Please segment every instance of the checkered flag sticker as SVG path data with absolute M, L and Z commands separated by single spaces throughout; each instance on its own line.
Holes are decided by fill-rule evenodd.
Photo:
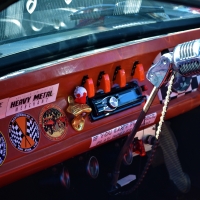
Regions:
M 9 129 L 9 137 L 12 144 L 18 150 L 24 152 L 30 152 L 36 148 L 39 142 L 40 134 L 38 125 L 34 118 L 27 114 L 21 113 L 20 113 L 15 116 L 14 116 L 10 122 Z
M 40 141 L 39 140 L 39 133 L 38 126 L 34 120 L 33 121 L 33 117 L 32 119 L 27 119 L 27 135 L 28 135 L 36 142 Z
M 7 154 L 7 148 L 6 141 L 2 133 L 0 131 L 0 167 L 2 165 L 6 158 Z
M 20 146 L 22 140 L 23 134 L 19 128 L 19 127 L 15 121 L 11 127 L 11 130 L 9 134 L 10 139 L 12 142 L 16 147 Z
M 200 76 L 192 76 L 191 78 L 191 82 L 189 86 L 186 90 L 182 92 L 178 92 L 172 91 L 170 95 L 170 98 L 171 100 L 174 99 L 181 97 L 192 92 L 198 91 L 197 90 L 198 86 L 200 83 Z M 158 94 L 159 99 L 161 104 L 164 103 L 165 98 L 166 96 L 168 85 L 167 83 L 166 85 L 162 86 L 159 91 Z

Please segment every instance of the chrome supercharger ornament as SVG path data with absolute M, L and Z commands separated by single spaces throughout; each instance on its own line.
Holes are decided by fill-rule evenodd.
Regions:
M 183 43 L 176 46 L 173 53 L 173 62 L 172 60 L 174 70 L 179 72 L 182 76 L 186 76 L 199 75 L 200 73 L 200 39 L 196 40 L 195 40 Z
M 183 76 L 187 76 L 186 77 L 194 75 L 199 75 L 200 73 L 200 39 L 196 40 L 195 40 L 183 43 L 176 46 L 173 52 L 164 54 L 161 56 L 160 60 L 149 69 L 147 73 L 147 78 L 153 85 L 157 87 L 161 87 L 162 83 L 166 80 L 164 78 L 169 71 L 169 70 L 171 66 L 173 71 L 177 72 Z

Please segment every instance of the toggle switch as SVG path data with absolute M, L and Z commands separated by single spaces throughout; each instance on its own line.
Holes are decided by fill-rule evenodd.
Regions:
M 136 61 L 133 66 L 132 70 L 131 75 L 134 79 L 138 79 L 140 81 L 144 81 L 145 80 L 145 76 L 144 69 L 143 65 L 137 61 Z
M 97 83 L 98 88 L 101 89 L 106 93 L 110 92 L 111 90 L 111 86 L 110 79 L 108 74 L 106 74 L 102 71 L 103 72 L 100 72 Z
M 88 77 L 88 75 L 85 75 L 82 80 L 81 86 L 82 86 L 86 89 L 87 93 L 87 95 L 90 99 L 91 98 L 95 96 L 95 89 L 93 79 Z
M 94 83 L 92 78 L 89 78 L 85 80 L 85 82 L 84 86 L 87 91 L 87 94 L 89 98 L 94 97 L 95 96 L 95 92 Z
M 113 78 L 113 82 L 119 85 L 120 87 L 121 88 L 126 86 L 126 74 L 124 69 L 120 69 L 122 68 L 119 66 L 117 68 L 116 66 L 115 72 Z

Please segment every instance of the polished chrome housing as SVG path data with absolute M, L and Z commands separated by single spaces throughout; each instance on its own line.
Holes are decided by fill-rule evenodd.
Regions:
M 200 74 L 200 39 L 196 40 L 195 40 L 183 43 L 176 46 L 173 53 L 173 59 L 174 67 L 173 65 L 174 70 L 179 72 L 181 75 L 186 76 L 190 76 Z

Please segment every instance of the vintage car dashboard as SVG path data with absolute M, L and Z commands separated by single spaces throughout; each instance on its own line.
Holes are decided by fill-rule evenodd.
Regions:
M 132 41 L 108 47 L 90 51 L 54 61 L 27 69 L 25 69 L 1 78 L 0 81 L 1 88 L 0 93 L 0 137 L 1 141 L 0 152 L 0 187 L 39 171 L 96 148 L 128 134 L 132 129 L 145 102 L 153 87 L 151 83 L 147 80 L 145 74 L 148 70 L 156 58 L 164 51 L 169 51 L 177 45 L 181 43 L 199 38 L 200 33 L 200 29 L 193 29 L 187 31 L 174 33 L 157 37 Z M 189 79 L 189 86 L 178 91 L 174 88 L 166 116 L 166 120 L 188 111 L 198 106 L 200 101 L 200 94 L 198 86 L 198 76 Z M 161 114 L 163 104 L 165 85 L 156 97 L 140 129 L 145 128 L 157 123 Z M 87 98 L 85 98 L 85 91 L 82 87 L 86 88 Z

